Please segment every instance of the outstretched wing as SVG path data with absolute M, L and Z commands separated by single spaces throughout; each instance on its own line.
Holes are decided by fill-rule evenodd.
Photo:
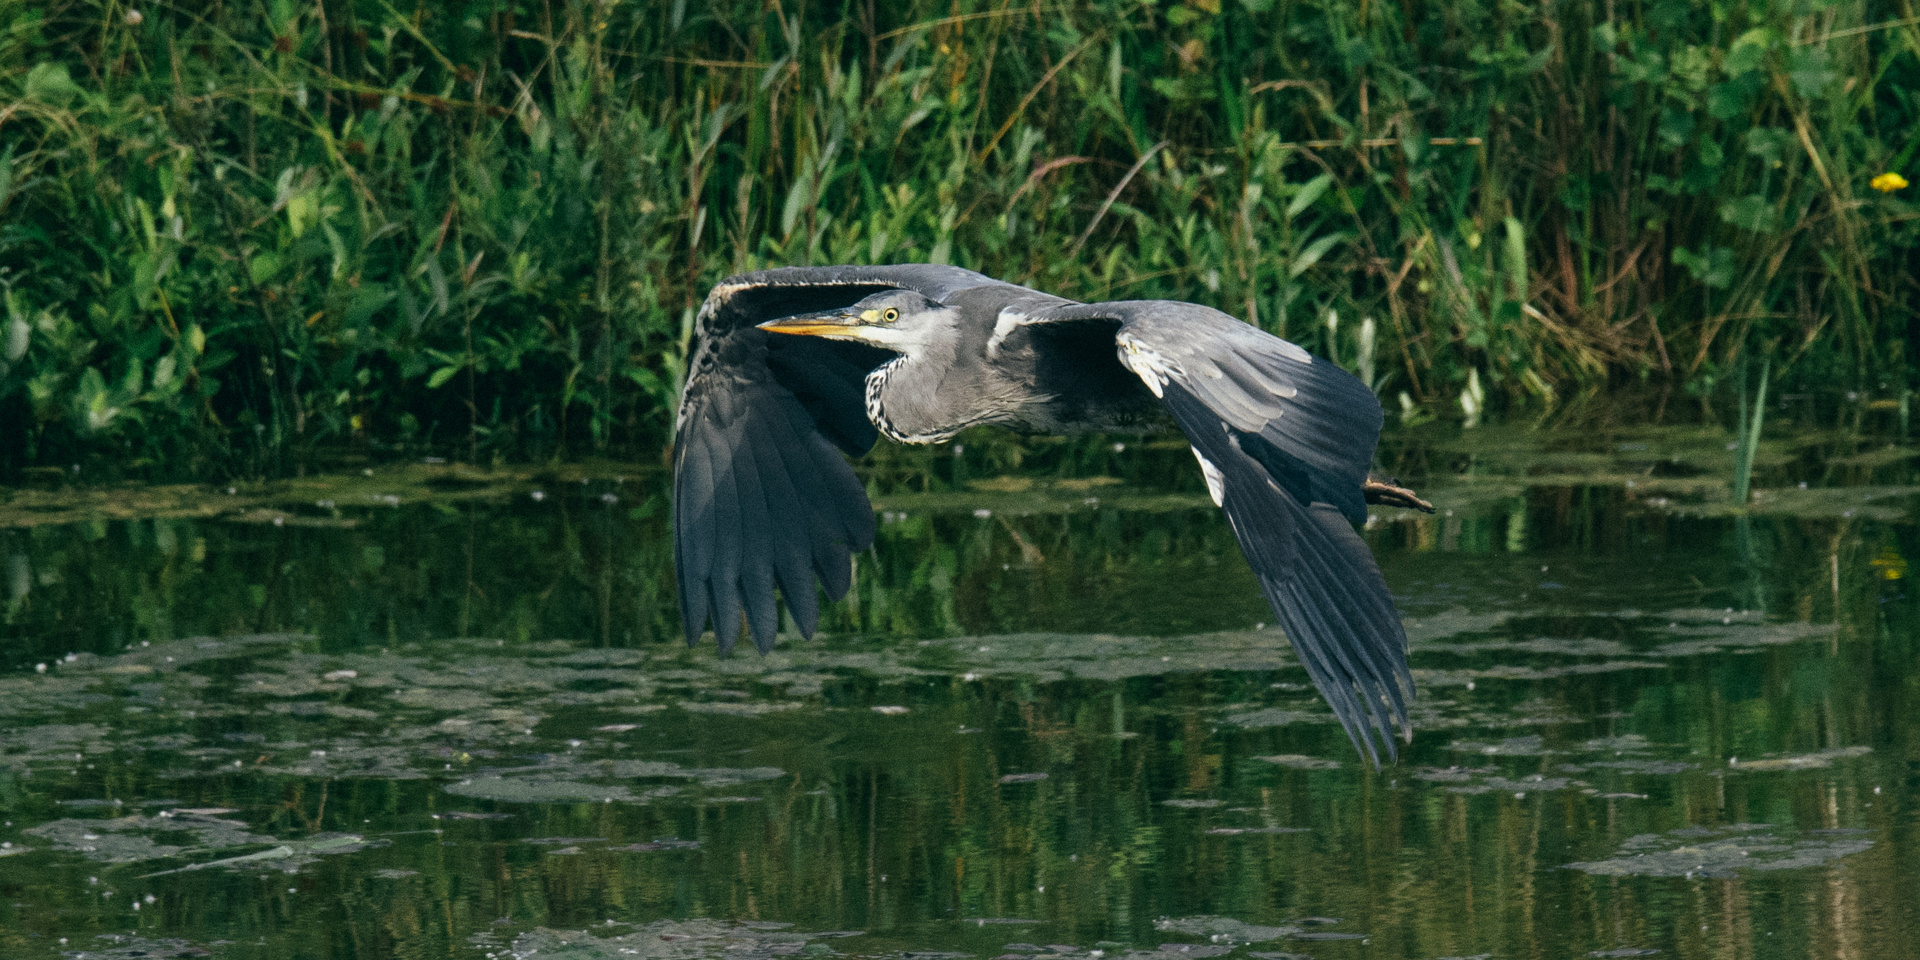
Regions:
M 1363 486 L 1384 417 L 1377 399 L 1358 379 L 1301 348 L 1205 306 L 1165 301 L 1129 301 L 1053 307 L 1031 316 L 1027 322 L 1117 321 L 1116 346 L 1121 363 L 1140 377 L 1173 415 L 1199 458 L 1214 500 L 1223 507 L 1241 548 L 1305 668 L 1359 750 L 1378 763 L 1374 733 L 1389 758 L 1396 756 L 1393 727 L 1410 737 L 1407 705 L 1413 693 L 1401 620 L 1369 550 L 1350 524 L 1366 519 Z
M 676 422 L 674 494 L 675 557 L 683 627 L 691 645 L 712 621 L 721 650 L 729 653 L 740 635 L 743 616 L 759 650 L 771 649 L 778 624 L 776 582 L 801 633 L 811 637 L 819 616 L 816 576 L 832 599 L 843 596 L 851 582 L 851 554 L 871 546 L 875 530 L 872 508 L 844 455 L 864 455 L 877 436 L 864 411 L 864 377 L 893 354 L 856 344 L 811 337 L 782 337 L 757 329 L 757 324 L 790 315 L 848 305 L 876 292 L 905 288 L 939 301 L 959 289 L 997 282 L 960 268 L 918 266 L 780 268 L 731 278 L 714 287 L 697 316 L 691 359 Z

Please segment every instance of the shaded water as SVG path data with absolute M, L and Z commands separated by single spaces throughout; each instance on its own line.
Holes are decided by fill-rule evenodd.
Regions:
M 660 470 L 603 463 L 523 472 L 415 464 L 251 488 L 0 493 L 0 955 L 120 957 L 1131 956 L 1148 957 L 1898 957 L 1919 940 L 1920 662 L 1905 558 L 1915 551 L 1913 449 L 1817 431 L 1765 448 L 1760 501 L 1744 514 L 1726 504 L 1727 434 L 1701 427 L 1574 431 L 1577 441 L 1518 429 L 1415 432 L 1388 447 L 1385 464 L 1421 481 L 1441 515 L 1379 517 L 1366 531 L 1410 625 L 1419 733 L 1399 764 L 1377 774 L 1361 764 L 1288 651 L 1181 444 L 897 452 L 871 469 L 882 535 L 818 640 L 727 660 L 677 641 Z

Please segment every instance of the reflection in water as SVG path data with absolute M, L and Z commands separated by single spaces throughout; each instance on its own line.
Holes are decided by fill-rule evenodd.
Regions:
M 1875 956 L 1920 934 L 1910 895 L 1919 670 L 1905 559 L 1915 547 L 1900 459 L 1853 469 L 1883 497 L 1799 488 L 1779 460 L 1758 510 L 1735 518 L 1715 504 L 1709 437 L 1638 438 L 1642 449 L 1508 455 L 1490 432 L 1466 453 L 1436 445 L 1399 454 L 1457 478 L 1434 487 L 1442 514 L 1382 522 L 1366 532 L 1407 615 L 1421 697 L 1408 759 L 1379 775 L 1360 765 L 1286 649 L 1183 449 L 1075 452 L 1126 482 L 991 480 L 992 462 L 900 456 L 874 467 L 881 539 L 818 641 L 724 661 L 677 641 L 660 474 L 632 470 L 308 481 L 215 504 L 149 490 L 137 507 L 7 514 L 0 718 L 0 955 L 339 957 L 919 955 L 1560 956 L 1649 948 L 1683 956 Z

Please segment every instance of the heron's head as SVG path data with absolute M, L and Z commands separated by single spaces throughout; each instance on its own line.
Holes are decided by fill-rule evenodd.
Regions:
M 908 290 L 890 290 L 869 296 L 847 307 L 786 317 L 760 324 L 761 329 L 779 333 L 817 336 L 858 342 L 906 354 L 915 354 L 937 340 L 958 322 L 958 312 L 917 292 Z

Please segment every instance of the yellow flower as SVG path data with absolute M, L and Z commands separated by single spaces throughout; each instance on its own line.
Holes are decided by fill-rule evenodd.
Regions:
M 1906 575 L 1908 564 L 1895 548 L 1889 546 L 1883 546 L 1877 555 L 1869 562 L 1881 579 L 1889 581 L 1900 580 Z
M 1889 193 L 1908 187 L 1909 182 L 1898 173 L 1886 172 L 1872 179 L 1869 185 L 1874 189 L 1882 192 Z

